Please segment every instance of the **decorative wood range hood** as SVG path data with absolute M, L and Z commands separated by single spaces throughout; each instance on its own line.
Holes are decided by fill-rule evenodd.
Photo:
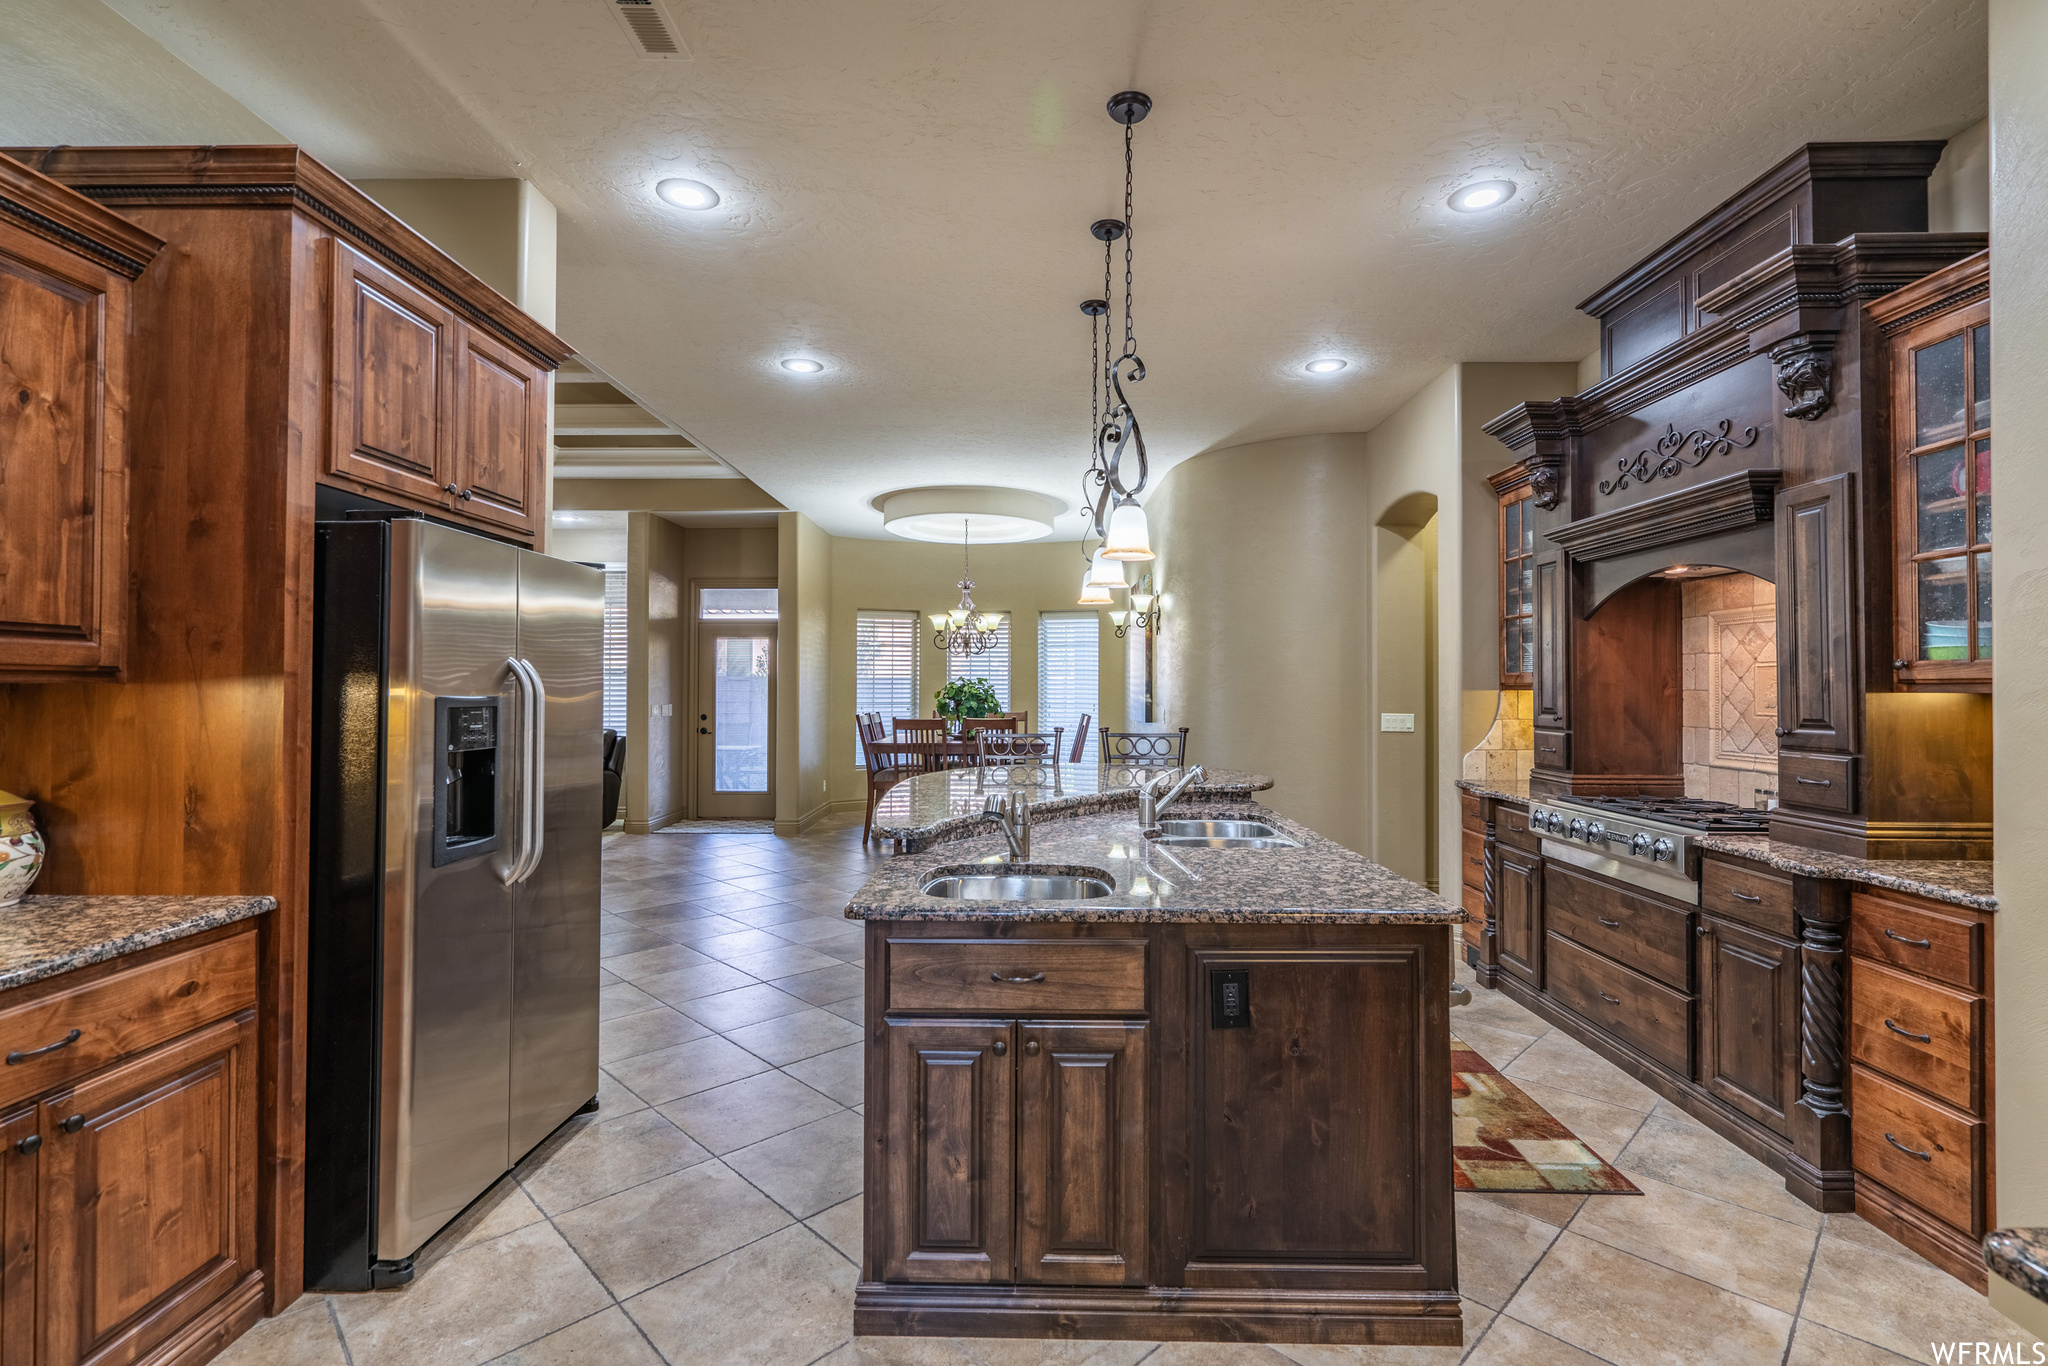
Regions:
M 1885 338 L 1900 323 L 1873 320 L 1865 306 L 1985 250 L 1985 235 L 1927 233 L 1927 185 L 1941 142 L 1808 144 L 1580 305 L 1601 322 L 1602 381 L 1578 395 L 1518 405 L 1485 427 L 1520 457 L 1535 491 L 1535 794 L 1683 794 L 1680 587 L 1670 571 L 1709 565 L 1751 573 L 1776 583 L 1780 808 L 1771 817 L 1774 839 L 1870 858 L 1989 858 L 1991 842 L 1988 663 L 1975 697 L 1914 686 L 1909 664 L 1894 657 L 1894 507 L 1891 379 Z

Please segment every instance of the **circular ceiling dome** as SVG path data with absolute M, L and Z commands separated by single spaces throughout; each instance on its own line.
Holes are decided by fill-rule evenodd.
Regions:
M 959 544 L 963 538 L 976 545 L 1037 540 L 1051 534 L 1055 520 L 1068 509 L 1058 498 L 1022 490 L 976 486 L 936 486 L 901 490 L 879 496 L 871 502 L 883 515 L 885 529 L 898 536 L 913 540 Z

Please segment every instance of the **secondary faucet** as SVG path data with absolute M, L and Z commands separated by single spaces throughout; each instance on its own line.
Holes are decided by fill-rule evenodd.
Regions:
M 1001 829 L 1008 843 L 1008 862 L 1028 862 L 1030 858 L 1030 833 L 1031 827 L 1029 794 L 1022 791 L 1013 791 L 1003 795 L 989 795 L 986 800 L 984 814 L 994 819 Z
M 1157 789 L 1160 784 L 1174 775 L 1175 770 L 1168 769 L 1139 785 L 1138 819 L 1142 832 L 1148 835 L 1155 835 L 1160 832 L 1159 813 L 1180 796 L 1193 783 L 1204 776 L 1204 768 L 1199 765 L 1184 771 L 1179 781 L 1166 791 L 1163 797 L 1158 795 Z

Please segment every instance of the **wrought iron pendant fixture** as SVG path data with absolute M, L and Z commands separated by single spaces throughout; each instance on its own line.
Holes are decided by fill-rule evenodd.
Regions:
M 948 613 L 932 614 L 930 619 L 935 630 L 934 646 L 949 654 L 965 658 L 984 654 L 997 646 L 999 636 L 996 623 L 977 608 L 971 596 L 974 587 L 969 560 L 969 541 L 970 523 L 963 518 L 963 577 L 958 583 L 961 593 L 959 606 Z
M 1084 478 L 1084 505 L 1091 519 L 1093 535 L 1101 540 L 1100 556 L 1113 561 L 1148 561 L 1154 558 L 1145 513 L 1137 498 L 1148 485 L 1148 458 L 1142 431 L 1125 386 L 1142 382 L 1147 373 L 1136 342 L 1133 306 L 1133 127 L 1150 113 L 1153 101 L 1143 92 L 1126 91 L 1113 96 L 1106 105 L 1111 118 L 1124 127 L 1125 190 L 1123 219 L 1102 219 L 1091 225 L 1090 233 L 1104 244 L 1105 265 L 1103 297 L 1086 301 L 1080 307 L 1093 319 L 1099 318 L 1101 393 L 1108 410 L 1096 421 L 1089 468 Z M 1124 244 L 1123 338 L 1120 348 L 1115 345 L 1110 320 L 1114 247 L 1119 240 Z M 1126 455 L 1134 457 L 1132 466 L 1126 466 Z

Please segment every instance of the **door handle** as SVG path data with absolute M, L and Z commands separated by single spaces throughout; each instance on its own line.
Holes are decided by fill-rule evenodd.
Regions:
M 698 734 L 703 735 L 708 735 L 712 733 L 708 728 L 701 726 L 698 729 Z
M 510 657 L 507 662 L 519 693 L 520 741 L 521 751 L 518 758 L 520 789 L 516 825 L 519 837 L 519 851 L 503 881 L 512 886 L 528 878 L 540 862 L 544 845 L 544 817 L 545 747 L 546 731 L 544 687 L 535 668 L 521 657 Z

